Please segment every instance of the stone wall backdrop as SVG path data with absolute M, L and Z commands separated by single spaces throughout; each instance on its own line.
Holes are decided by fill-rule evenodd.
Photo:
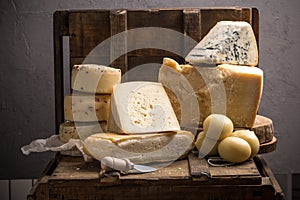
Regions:
M 260 43 L 259 65 L 264 71 L 265 80 L 263 96 L 259 112 L 273 119 L 278 141 L 277 151 L 264 156 L 290 199 L 292 194 L 292 182 L 297 181 L 293 176 L 300 173 L 300 135 L 298 127 L 300 123 L 300 67 L 297 61 L 300 54 L 300 28 L 299 24 L 300 14 L 300 1 L 296 0 L 229 0 L 225 1 L 187 0 L 150 0 L 146 1 L 136 0 L 113 1 L 109 0 L 89 0 L 85 1 L 75 0 L 53 0 L 49 1 L 43 0 L 0 0 L 0 36 L 1 40 L 0 51 L 0 156 L 1 160 L 0 171 L 0 179 L 32 179 L 38 177 L 48 162 L 55 155 L 51 153 L 42 153 L 25 156 L 21 154 L 20 147 L 38 138 L 46 138 L 54 133 L 54 87 L 52 21 L 53 14 L 56 10 L 71 9 L 116 9 L 125 8 L 136 9 L 190 7 L 218 7 L 227 6 L 258 7 L 260 15 Z

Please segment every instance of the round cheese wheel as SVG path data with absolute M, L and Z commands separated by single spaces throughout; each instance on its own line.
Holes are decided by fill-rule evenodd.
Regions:
M 221 157 L 225 160 L 229 162 L 239 163 L 242 162 L 246 161 L 250 156 L 251 154 L 251 148 L 249 144 L 243 139 L 236 137 L 231 136 L 224 139 L 219 143 L 218 147 L 218 151 Z
M 243 139 L 248 142 L 251 148 L 251 153 L 250 158 L 253 158 L 258 152 L 260 147 L 260 143 L 259 140 L 253 131 L 247 130 L 239 130 L 234 132 L 233 131 L 233 136 L 238 137 L 242 139 Z
M 204 120 L 203 125 L 203 130 L 209 138 L 217 140 L 221 140 L 231 135 L 233 131 L 233 124 L 231 120 L 226 116 L 221 114 L 211 114 Z

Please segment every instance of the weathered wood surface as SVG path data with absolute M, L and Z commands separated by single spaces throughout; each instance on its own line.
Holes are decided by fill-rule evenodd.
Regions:
M 38 199 L 87 199 L 151 199 L 155 198 L 164 199 L 199 199 L 199 191 L 201 194 L 201 199 L 229 199 L 238 199 L 242 198 L 251 199 L 282 199 L 282 192 L 276 180 L 271 173 L 271 171 L 261 157 L 256 157 L 252 160 L 243 164 L 229 167 L 213 167 L 206 165 L 195 169 L 195 164 L 202 164 L 206 162 L 197 158 L 196 154 L 190 154 L 188 159 L 179 160 L 164 168 L 152 173 L 123 175 L 120 177 L 105 177 L 99 175 L 100 169 L 99 161 L 85 163 L 82 158 L 78 157 L 58 156 L 56 162 L 53 162 L 48 172 L 38 180 L 28 196 L 29 200 Z M 197 176 L 201 170 L 208 171 L 210 175 L 205 175 L 206 179 L 201 179 L 202 176 Z M 196 172 L 196 175 L 191 175 Z

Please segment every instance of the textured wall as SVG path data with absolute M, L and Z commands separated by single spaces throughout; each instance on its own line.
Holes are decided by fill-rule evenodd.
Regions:
M 298 142 L 300 138 L 297 128 L 300 123 L 300 90 L 299 81 L 300 69 L 296 60 L 299 55 L 300 30 L 299 21 L 300 17 L 299 10 L 300 1 L 296 0 L 238 1 L 239 0 L 219 1 L 191 0 L 184 1 L 172 0 L 160 1 L 156 0 L 142 1 L 138 0 L 116 1 L 107 0 L 103 1 L 90 0 L 86 1 L 72 0 L 60 1 L 30 0 L 26 1 L 18 0 L 0 0 L 0 34 L 1 38 L 0 53 L 1 62 L 0 79 L 0 125 L 1 129 L 0 152 L 1 152 L 0 179 L 13 178 L 26 178 L 37 177 L 41 172 L 53 154 L 49 153 L 32 154 L 27 157 L 21 154 L 20 147 L 37 138 L 44 138 L 54 133 L 54 95 L 53 64 L 52 15 L 55 10 L 70 9 L 96 9 L 139 8 L 193 7 L 230 6 L 245 6 L 258 7 L 260 14 L 260 67 L 265 71 L 265 85 L 260 109 L 260 113 L 273 119 L 279 143 L 277 151 L 265 156 L 270 166 L 275 173 L 287 174 L 291 172 L 300 172 L 299 158 L 300 154 Z

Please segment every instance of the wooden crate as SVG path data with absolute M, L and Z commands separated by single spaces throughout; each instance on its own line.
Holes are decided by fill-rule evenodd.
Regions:
M 283 193 L 275 178 L 263 159 L 259 156 L 244 164 L 225 168 L 210 167 L 205 159 L 199 160 L 194 154 L 190 154 L 187 158 L 173 163 L 169 166 L 152 173 L 138 174 L 133 174 L 117 177 L 99 177 L 99 162 L 85 163 L 82 158 L 57 155 L 56 158 L 51 161 L 44 173 L 38 180 L 28 195 L 28 199 L 58 200 L 75 199 L 283 199 Z M 64 86 L 63 49 L 63 36 L 69 36 L 69 43 L 70 67 L 74 64 L 80 64 L 93 49 L 108 38 L 124 31 L 128 31 L 143 27 L 159 27 L 177 31 L 192 38 L 198 43 L 219 20 L 247 21 L 252 25 L 257 41 L 259 36 L 258 23 L 258 9 L 252 8 L 229 7 L 231 8 L 197 8 L 175 9 L 125 10 L 102 10 L 58 11 L 54 13 L 54 44 L 55 76 L 55 100 L 56 108 L 55 112 L 57 133 L 60 122 L 64 122 L 63 113 Z M 148 63 L 161 63 L 163 57 L 168 56 L 183 64 L 185 56 L 193 46 L 189 46 L 184 38 L 177 43 L 171 44 L 165 41 L 160 41 L 164 46 L 173 45 L 172 48 L 182 49 L 180 55 L 167 51 L 153 48 L 139 49 L 128 52 L 115 59 L 117 49 L 127 50 L 128 43 L 142 41 L 136 37 L 134 41 L 130 38 L 125 37 L 110 40 L 105 51 L 93 55 L 95 59 L 100 58 L 108 61 L 110 66 L 120 68 L 123 74 L 136 66 Z M 146 34 L 145 37 L 153 37 L 155 36 Z
M 247 199 L 256 200 L 261 199 L 265 200 L 278 199 L 283 199 L 283 194 L 281 189 L 271 171 L 266 164 L 262 157 L 258 156 L 253 160 L 240 165 L 228 167 L 212 167 L 207 165 L 206 159 L 198 159 L 192 152 L 187 159 L 177 161 L 166 167 L 154 172 L 142 174 L 132 174 L 119 176 L 103 177 L 100 176 L 100 165 L 97 161 L 89 163 L 84 162 L 82 158 L 78 157 L 70 157 L 57 155 L 56 159 L 50 163 L 44 175 L 37 182 L 28 196 L 28 200 L 49 200 L 86 199 L 163 199 L 204 199 Z
M 177 31 L 199 42 L 217 22 L 222 20 L 241 21 L 249 22 L 252 26 L 258 43 L 259 31 L 258 9 L 254 8 L 250 8 L 231 7 L 229 8 L 197 8 L 175 9 L 124 10 L 95 10 L 73 11 L 58 11 L 54 13 L 54 47 L 55 81 L 56 131 L 58 132 L 59 124 L 64 121 L 63 114 L 64 85 L 63 52 L 63 36 L 69 36 L 70 66 L 77 64 L 81 64 L 89 53 L 98 45 L 110 37 L 122 32 L 145 27 L 157 27 Z M 144 64 L 151 63 L 162 63 L 162 58 L 168 56 L 184 64 L 184 58 L 169 51 L 159 49 L 147 48 L 139 49 L 126 53 L 115 60 L 116 51 L 122 50 L 126 50 L 129 45 L 138 46 L 146 38 L 153 38 L 158 40 L 167 49 L 177 49 L 181 50 L 180 55 L 186 55 L 193 47 L 183 38 L 178 41 L 171 43 L 158 35 L 152 35 L 145 33 L 145 37 L 133 38 L 127 38 L 111 39 L 105 46 L 106 51 L 102 51 L 92 56 L 91 60 L 101 60 L 108 63 L 113 67 L 120 68 L 123 74 L 134 67 Z

